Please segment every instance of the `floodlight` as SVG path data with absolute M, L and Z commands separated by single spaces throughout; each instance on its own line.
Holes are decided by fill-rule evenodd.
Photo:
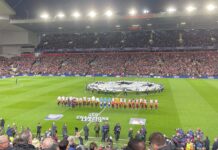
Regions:
M 186 9 L 187 12 L 192 12 L 196 10 L 196 7 L 195 7 L 191 5 L 189 6 L 187 6 Z
M 80 13 L 76 11 L 76 13 L 75 11 L 72 15 L 74 18 L 78 18 L 82 15 Z
M 168 13 L 172 13 L 176 12 L 176 8 L 172 7 L 169 7 L 167 10 Z
M 149 10 L 145 9 L 143 11 L 144 14 L 148 14 L 149 12 Z
M 94 11 L 90 11 L 88 14 L 88 16 L 92 18 L 96 17 L 97 13 Z
M 110 10 L 107 10 L 105 13 L 105 14 L 107 17 L 111 17 L 113 14 L 114 13 Z
M 41 14 L 40 17 L 41 19 L 45 19 L 46 20 L 50 18 L 50 15 L 46 12 L 45 12 Z
M 216 6 L 212 4 L 208 4 L 206 7 L 207 10 L 210 11 L 214 11 L 216 8 Z
M 59 12 L 57 15 L 57 17 L 61 19 L 65 17 L 65 14 L 63 12 Z
M 137 14 L 137 11 L 135 9 L 131 9 L 129 12 L 129 15 L 133 16 Z

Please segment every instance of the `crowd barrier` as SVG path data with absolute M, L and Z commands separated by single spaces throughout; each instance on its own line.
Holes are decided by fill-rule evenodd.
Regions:
M 61 52 L 97 52 L 116 51 L 148 51 L 175 51 L 188 50 L 192 51 L 193 50 L 217 50 L 218 48 L 218 46 L 200 46 L 186 47 L 180 46 L 182 47 L 146 47 L 140 48 L 142 47 L 137 47 L 131 48 L 133 47 L 119 48 L 88 48 L 86 49 L 82 48 L 64 49 L 36 49 L 37 52 L 56 52 L 54 53 Z
M 149 75 L 125 75 L 123 76 L 119 75 L 115 75 L 99 74 L 92 75 L 80 74 L 62 74 L 58 75 L 48 74 L 42 74 L 38 75 L 34 74 L 19 74 L 17 75 L 12 75 L 4 76 L 0 76 L 0 79 L 10 78 L 22 76 L 40 76 L 61 77 L 130 77 L 147 78 L 170 78 L 179 79 L 177 78 L 186 79 L 186 78 L 193 79 L 218 79 L 218 76 L 197 76 L 199 77 L 191 76 L 184 75 L 182 76 L 165 76 Z

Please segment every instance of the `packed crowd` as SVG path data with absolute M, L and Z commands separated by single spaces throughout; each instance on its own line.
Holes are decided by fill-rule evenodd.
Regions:
M 129 129 L 128 134 L 129 141 L 128 144 L 124 144 L 122 148 L 118 148 L 115 142 L 119 141 L 121 130 L 121 126 L 118 122 L 113 129 L 114 137 L 115 141 L 113 141 L 113 138 L 110 134 L 110 125 L 106 122 L 101 126 L 98 122 L 95 124 L 93 129 L 96 137 L 101 139 L 102 144 L 98 146 L 95 142 L 91 142 L 89 135 L 89 128 L 86 123 L 80 132 L 76 126 L 74 135 L 69 135 L 68 130 L 66 123 L 62 126 L 62 137 L 57 135 L 58 129 L 55 123 L 53 121 L 51 128 L 42 135 L 42 125 L 39 123 L 36 127 L 37 132 L 34 136 L 29 128 L 23 128 L 19 131 L 15 123 L 10 127 L 5 128 L 5 120 L 1 118 L 0 121 L 0 150 L 32 150 L 36 149 L 47 150 L 107 150 L 119 149 L 128 150 L 145 150 L 147 145 L 149 150 L 210 150 L 210 142 L 209 138 L 205 136 L 201 129 L 185 131 L 181 129 L 176 129 L 176 134 L 171 138 L 166 137 L 165 135 L 159 132 L 153 132 L 146 141 L 147 130 L 144 125 L 134 134 L 132 128 Z M 216 137 L 213 145 L 212 150 L 218 150 L 218 140 Z M 90 141 L 84 144 L 83 137 L 84 137 L 85 141 Z M 84 136 L 81 136 L 81 132 L 84 132 Z M 102 137 L 100 138 L 100 133 Z
M 96 48 L 126 48 L 138 47 L 142 48 L 147 47 L 178 47 L 182 46 L 186 47 L 207 46 L 217 46 L 218 36 L 217 37 L 218 29 L 205 30 L 207 29 L 200 29 L 190 30 L 186 30 L 174 30 L 146 31 L 142 30 L 138 31 L 125 31 L 101 33 L 84 33 L 62 34 L 51 34 L 43 36 L 39 45 L 38 44 L 38 49 L 44 50 L 45 49 L 66 49 L 81 48 L 85 49 Z
M 208 76 L 214 76 L 218 75 L 218 51 L 202 51 L 200 52 L 160 52 L 144 53 L 140 52 L 122 53 L 94 53 L 78 54 L 74 53 L 52 54 L 45 53 L 38 57 L 32 56 L 19 56 L 8 59 L 9 58 L 0 57 L 0 76 L 22 74 L 32 74 L 36 75 L 41 74 L 46 74 L 61 75 L 65 74 L 72 75 L 97 75 L 101 74 L 112 75 L 116 76 L 117 75 L 121 76 L 128 75 L 160 75 L 167 76 L 186 75 L 195 77 Z
M 100 97 L 102 98 L 94 97 L 80 97 L 82 98 L 75 97 L 69 96 L 71 97 L 59 96 L 57 99 L 57 105 L 60 106 L 66 106 L 74 108 L 75 107 L 89 107 L 87 106 L 95 107 L 106 108 L 110 108 L 123 109 L 121 108 L 128 109 L 126 108 L 133 109 L 148 109 L 148 106 L 151 110 L 154 109 L 158 109 L 158 102 L 157 98 L 156 100 L 150 99 L 152 100 L 141 99 L 134 99 L 116 98 L 106 98 Z

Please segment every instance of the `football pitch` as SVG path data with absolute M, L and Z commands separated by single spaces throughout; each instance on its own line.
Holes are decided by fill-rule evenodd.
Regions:
M 16 123 L 19 129 L 22 125 L 25 127 L 30 127 L 34 134 L 36 131 L 37 122 L 41 122 L 43 131 L 47 130 L 50 128 L 53 121 L 46 121 L 45 117 L 50 114 L 62 114 L 65 116 L 56 122 L 58 129 L 58 134 L 61 135 L 61 130 L 62 126 L 66 121 L 69 133 L 74 134 L 74 128 L 77 127 L 81 130 L 85 123 L 75 119 L 77 115 L 83 115 L 87 116 L 89 113 L 102 111 L 101 116 L 105 117 L 109 117 L 110 131 L 110 135 L 114 136 L 113 132 L 113 128 L 116 123 L 120 123 L 122 128 L 121 133 L 121 138 L 127 140 L 128 131 L 130 127 L 134 129 L 134 135 L 141 126 L 135 125 L 129 125 L 129 118 L 145 118 L 148 135 L 155 131 L 159 131 L 170 137 L 175 134 L 175 128 L 183 128 L 184 130 L 201 128 L 205 134 L 209 136 L 212 139 L 218 135 L 218 80 L 190 79 L 170 79 L 124 78 L 98 77 L 19 77 L 17 86 L 15 78 L 4 79 L 0 80 L 0 117 L 6 118 L 6 126 L 9 124 Z M 99 108 L 83 107 L 85 108 L 72 108 L 57 106 L 56 100 L 58 96 L 90 97 L 94 95 L 96 97 L 113 97 L 113 95 L 107 95 L 89 92 L 85 88 L 87 84 L 96 81 L 113 81 L 111 80 L 150 81 L 163 84 L 165 89 L 162 93 L 153 94 L 149 95 L 132 93 L 125 96 L 121 93 L 119 93 L 115 96 L 131 98 L 159 99 L 159 110 L 153 110 L 109 109 L 107 108 L 103 110 Z M 90 123 L 90 136 L 94 137 L 94 123 Z

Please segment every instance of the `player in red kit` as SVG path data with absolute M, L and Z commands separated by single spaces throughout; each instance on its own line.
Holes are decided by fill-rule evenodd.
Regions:
M 155 109 L 158 109 L 158 100 L 155 100 Z
M 131 105 L 132 109 L 135 109 L 135 101 L 133 99 L 131 103 L 132 107 Z
M 153 104 L 154 106 L 153 100 L 150 100 L 150 108 L 152 111 L 153 108 Z
M 144 103 L 144 109 L 147 109 L 148 105 L 147 107 L 147 100 L 144 100 L 143 105 Z
M 135 105 L 137 110 L 138 108 L 139 110 L 139 101 L 137 99 Z
M 131 100 L 129 100 L 128 103 L 128 108 L 132 108 Z
M 113 99 L 112 100 L 112 103 L 111 104 L 113 109 L 115 107 L 115 103 Z

